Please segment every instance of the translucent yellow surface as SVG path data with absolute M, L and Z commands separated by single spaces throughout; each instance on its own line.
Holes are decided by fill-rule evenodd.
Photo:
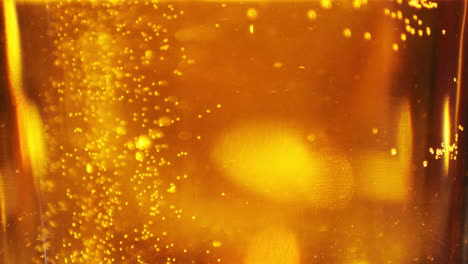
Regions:
M 296 240 L 294 233 L 281 227 L 271 227 L 258 233 L 253 236 L 249 243 L 244 263 L 247 264 L 269 264 L 273 263 L 282 264 L 300 264 L 300 259 L 299 246 Z
M 442 31 L 420 13 L 437 6 L 429 1 L 394 2 L 357 0 L 343 1 L 316 0 L 310 1 L 125 1 L 121 0 L 45 1 L 15 1 L 23 16 L 23 37 L 39 46 L 28 45 L 21 59 L 20 35 L 13 1 L 4 1 L 10 91 L 14 99 L 22 163 L 41 183 L 40 193 L 43 197 L 42 230 L 45 236 L 30 242 L 38 254 L 30 257 L 36 262 L 97 264 L 106 263 L 217 263 L 266 264 L 342 263 L 357 264 L 389 263 L 394 264 L 423 263 L 422 243 L 433 230 L 424 215 L 430 206 L 421 206 L 421 183 L 426 172 L 440 158 L 448 172 L 448 153 L 456 154 L 455 128 L 449 100 L 444 100 L 441 129 L 443 146 L 429 149 L 431 156 L 416 145 L 427 130 L 428 96 L 414 88 L 418 80 L 427 84 L 429 68 L 408 56 L 424 60 L 433 50 L 433 41 Z M 37 102 L 27 98 L 22 82 L 21 70 L 28 72 L 29 90 Z
M 391 148 L 388 152 L 376 151 L 367 153 L 363 160 L 361 180 L 359 194 L 363 195 L 375 200 L 398 202 L 404 202 L 408 200 L 411 186 L 411 175 L 413 131 L 410 110 L 408 102 L 404 100 L 400 107 L 399 117 L 398 122 L 395 127 L 397 131 L 396 146 Z

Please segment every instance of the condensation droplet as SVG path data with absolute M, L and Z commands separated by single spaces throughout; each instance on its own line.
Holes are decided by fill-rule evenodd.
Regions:
M 136 140 L 135 145 L 137 149 L 142 150 L 146 149 L 150 147 L 152 142 L 151 143 L 151 139 L 147 136 L 145 135 L 140 135 Z
M 331 0 L 320 0 L 320 4 L 322 8 L 327 9 L 331 9 L 332 5 Z
M 316 138 L 315 134 L 311 133 L 307 135 L 306 139 L 310 142 L 314 142 L 316 139 Z
M 246 14 L 248 18 L 248 19 L 253 20 L 255 20 L 258 16 L 258 11 L 254 8 L 248 8 Z
M 311 9 L 307 11 L 307 18 L 310 20 L 315 20 L 317 17 L 317 13 L 313 10 Z
M 172 183 L 171 182 L 169 189 L 168 187 L 167 192 L 171 193 L 175 193 L 176 191 L 176 186 Z
M 345 28 L 343 31 L 343 36 L 346 38 L 350 38 L 352 34 L 351 30 L 349 28 Z
M 363 36 L 364 36 L 364 39 L 369 40 L 371 40 L 372 37 L 370 32 L 365 32 Z
M 276 68 L 282 68 L 283 67 L 283 63 L 279 62 L 274 62 L 273 67 Z
M 170 126 L 172 123 L 171 118 L 170 118 L 167 116 L 164 116 L 160 117 L 157 121 L 157 125 L 158 123 L 159 127 L 163 127 Z
M 86 172 L 88 173 L 92 173 L 94 170 L 93 165 L 89 163 L 87 164 L 86 165 Z
M 220 242 L 222 241 L 216 240 L 212 242 L 213 247 L 217 248 L 221 247 L 222 243 Z
M 116 128 L 116 131 L 118 135 L 125 135 L 127 131 L 126 127 L 120 126 Z
M 405 35 L 403 32 L 400 36 L 400 38 L 402 41 L 406 41 L 407 39 L 406 33 Z
M 135 153 L 135 159 L 138 161 L 142 162 L 144 159 L 144 154 L 141 152 L 139 151 Z
M 164 137 L 164 134 L 162 130 L 158 129 L 149 129 L 148 132 L 149 136 L 153 139 L 159 139 Z

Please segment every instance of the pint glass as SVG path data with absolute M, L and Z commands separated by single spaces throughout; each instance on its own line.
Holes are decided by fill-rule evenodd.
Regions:
M 47 263 L 124 264 L 467 264 L 464 207 L 464 179 L 467 169 L 466 62 L 466 0 L 46 0 L 2 0 L 0 124 L 0 262 L 10 264 Z

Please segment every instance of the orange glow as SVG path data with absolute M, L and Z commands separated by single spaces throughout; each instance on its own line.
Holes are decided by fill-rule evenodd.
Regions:
M 304 199 L 309 190 L 313 190 L 313 193 L 321 193 L 320 187 L 326 179 L 319 173 L 325 166 L 318 155 L 310 153 L 296 131 L 286 128 L 274 123 L 256 123 L 252 122 L 239 125 L 232 128 L 223 135 L 216 145 L 212 155 L 217 164 L 226 171 L 227 175 L 238 184 L 250 190 L 261 194 L 275 200 L 283 201 Z
M 34 177 L 34 182 L 37 190 L 39 187 L 38 177 L 42 175 L 45 165 L 46 155 L 42 121 L 38 111 L 31 101 L 25 96 L 22 83 L 21 46 L 19 29 L 14 1 L 10 0 L 4 0 L 5 24 L 7 65 L 9 85 L 9 89 L 16 111 L 16 119 L 18 128 L 19 142 L 19 147 L 24 170 L 31 169 Z
M 30 164 L 34 178 L 36 188 L 40 187 L 40 178 L 44 175 L 47 163 L 47 157 L 44 133 L 44 129 L 41 117 L 36 107 L 31 104 L 24 104 L 24 110 L 20 112 L 23 116 L 21 118 L 18 113 L 18 121 L 23 123 L 22 124 L 19 131 L 20 135 L 22 151 L 23 155 L 27 155 L 27 159 Z
M 8 77 L 10 84 L 10 91 L 14 101 L 17 106 L 21 104 L 25 99 L 21 90 L 22 88 L 21 60 L 21 53 L 20 36 L 17 16 L 15 4 L 15 0 L 3 0 L 4 17 L 5 25 L 6 47 L 6 60 L 8 72 Z
M 334 151 L 328 151 L 322 152 L 310 149 L 297 131 L 282 124 L 274 122 L 259 121 L 257 122 L 246 122 L 233 127 L 223 134 L 217 142 L 212 153 L 212 158 L 231 180 L 244 188 L 262 195 L 276 201 L 283 201 L 307 203 L 320 207 L 334 207 L 349 200 L 352 194 L 353 182 L 351 168 L 345 157 Z
M 442 147 L 444 152 L 443 157 L 443 170 L 445 175 L 448 175 L 450 157 L 451 153 L 450 154 L 451 138 L 451 126 L 452 122 L 450 112 L 450 108 L 449 97 L 447 96 L 444 101 L 443 109 L 442 113 L 443 113 L 442 119 L 443 117 L 442 126 L 442 140 L 443 144 Z

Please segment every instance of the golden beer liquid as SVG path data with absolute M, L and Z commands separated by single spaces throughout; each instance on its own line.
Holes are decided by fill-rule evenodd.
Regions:
M 460 263 L 461 233 L 462 168 L 458 142 L 463 138 L 461 49 L 465 8 L 463 1 L 374 1 L 368 0 L 274 1 L 18 1 L 6 1 L 3 6 L 4 21 L 5 79 L 1 99 L 9 108 L 3 112 L 1 189 L 2 241 L 1 263 L 55 263 L 306 264 L 355 264 Z

